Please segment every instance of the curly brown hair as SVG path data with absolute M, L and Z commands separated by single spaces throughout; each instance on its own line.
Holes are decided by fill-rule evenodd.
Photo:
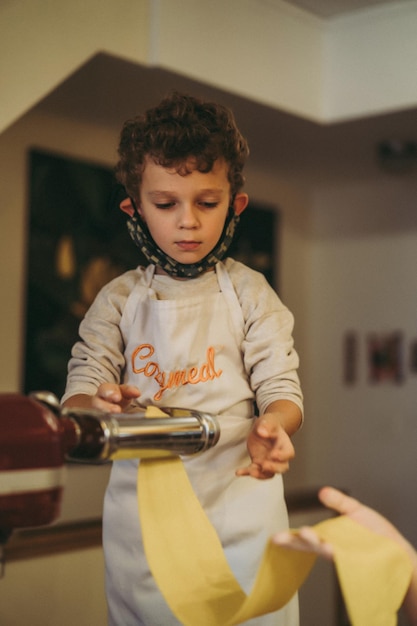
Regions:
M 130 120 L 126 121 L 122 129 L 118 151 L 119 159 L 116 168 L 116 177 L 131 198 L 138 200 L 142 175 L 147 157 L 165 168 L 176 168 L 179 174 L 186 175 L 192 171 L 189 167 L 189 160 L 192 159 L 193 168 L 203 173 L 210 172 L 216 160 L 224 159 L 229 167 L 228 174 L 232 197 L 243 187 L 244 181 L 242 171 L 249 152 L 247 142 L 238 129 L 232 112 L 224 106 L 210 102 L 206 102 L 194 97 L 174 92 L 171 96 L 164 98 L 159 105 Z

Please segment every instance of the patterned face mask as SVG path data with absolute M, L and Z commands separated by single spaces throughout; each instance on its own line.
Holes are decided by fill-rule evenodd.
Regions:
M 145 223 L 140 216 L 136 209 L 133 215 L 128 217 L 127 224 L 130 235 L 134 242 L 139 248 L 149 262 L 159 266 L 168 274 L 174 277 L 185 278 L 193 278 L 200 275 L 216 265 L 218 261 L 224 258 L 232 242 L 240 218 L 230 206 L 224 229 L 221 237 L 212 251 L 198 263 L 192 264 L 182 264 L 176 261 L 171 257 L 167 255 L 157 246 L 150 233 Z

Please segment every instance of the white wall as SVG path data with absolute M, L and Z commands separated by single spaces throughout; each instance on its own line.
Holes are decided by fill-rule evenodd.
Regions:
M 413 78 L 417 70 L 417 40 L 415 36 L 417 20 L 417 2 L 413 0 L 400 0 L 379 7 L 355 12 L 330 20 L 324 34 L 322 112 L 322 119 L 331 122 L 414 107 L 417 100 L 417 82 Z
M 2 2 L 0 8 L 0 90 L 2 94 L 2 104 L 0 112 L 0 131 L 26 112 L 69 75 L 100 50 L 107 50 L 124 58 L 145 62 L 147 58 L 149 29 L 147 0 L 74 0 L 70 2 L 59 0 L 52 2 L 48 0 L 14 0 L 10 2 Z
M 416 71 L 417 43 L 414 35 L 417 24 L 417 0 L 402 0 L 331 20 L 323 20 L 282 0 L 184 0 L 76 0 L 69 3 L 65 0 L 12 0 L 0 4 L 0 89 L 2 96 L 0 115 L 1 131 L 44 97 L 62 81 L 98 52 L 105 52 L 150 66 L 161 67 L 306 118 L 326 122 L 413 106 L 417 101 Z
M 333 483 L 351 490 L 354 494 L 383 511 L 417 544 L 416 456 L 417 442 L 417 374 L 410 370 L 410 344 L 417 339 L 417 213 L 416 208 L 417 182 L 414 174 L 404 177 L 382 176 L 378 179 L 355 183 L 323 186 L 317 191 L 312 209 L 314 224 L 310 300 L 311 317 L 306 321 L 310 347 L 303 367 L 307 373 L 305 390 L 309 416 L 305 430 L 308 474 L 304 477 L 309 484 Z M 405 378 L 402 384 L 390 382 L 375 384 L 369 382 L 367 361 L 366 340 L 369 333 L 389 333 L 401 330 L 404 336 L 404 350 L 403 359 Z M 359 344 L 358 373 L 357 383 L 348 387 L 343 381 L 343 339 L 345 331 L 356 331 Z
M 283 230 L 280 286 L 282 297 L 295 314 L 295 339 L 301 358 L 300 372 L 305 395 L 306 417 L 305 425 L 295 438 L 297 456 L 286 479 L 287 489 L 333 484 L 346 489 L 387 514 L 417 546 L 416 454 L 417 446 L 417 374 L 410 369 L 410 344 L 417 339 L 417 182 L 415 171 L 401 176 L 376 172 L 360 179 L 326 181 L 326 176 L 307 188 L 294 172 L 292 180 L 281 180 L 272 167 L 268 176 L 253 169 L 248 177 L 249 192 L 279 206 L 283 212 Z M 370 333 L 389 333 L 401 331 L 404 337 L 403 363 L 405 376 L 403 383 L 370 384 L 368 377 L 366 341 Z M 343 340 L 346 331 L 355 331 L 358 340 L 357 383 L 349 387 L 343 381 Z
M 207 2 L 192 0 L 159 0 L 151 3 L 152 8 L 151 59 L 153 63 L 246 97 L 302 115 L 320 118 L 322 105 L 323 23 L 318 18 L 280 0 L 271 1 L 247 0 L 214 0 Z M 187 46 L 177 44 L 186 40 Z
M 36 626 L 104 626 L 107 622 L 107 609 L 104 588 L 104 567 L 102 550 L 98 547 L 28 560 L 6 563 L 5 575 L 0 581 L 0 625 L 5 626 L 21 626 L 25 625 Z

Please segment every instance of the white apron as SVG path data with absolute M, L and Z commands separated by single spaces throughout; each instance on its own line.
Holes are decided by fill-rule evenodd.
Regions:
M 123 313 L 121 328 L 125 336 L 126 375 L 124 381 L 137 385 L 141 392 L 140 404 L 189 408 L 210 412 L 218 417 L 221 430 L 220 440 L 216 446 L 199 456 L 183 458 L 184 464 L 195 492 L 219 536 L 229 563 L 242 588 L 249 594 L 267 539 L 275 532 L 289 526 L 283 494 L 282 477 L 277 475 L 273 479 L 262 481 L 249 477 L 235 477 L 235 469 L 250 463 L 246 448 L 246 439 L 252 424 L 254 394 L 251 390 L 244 369 L 241 348 L 244 320 L 238 299 L 224 265 L 219 263 L 215 268 L 221 291 L 178 300 L 157 300 L 151 286 L 154 266 L 147 269 L 148 289 L 144 298 L 144 287 L 130 295 Z M 138 460 L 114 461 L 104 505 L 103 532 L 106 567 L 106 586 L 110 626 L 175 626 L 179 624 L 162 597 L 149 572 L 141 541 L 136 490 Z M 298 606 L 295 598 L 279 612 L 245 622 L 251 626 L 298 626 Z

